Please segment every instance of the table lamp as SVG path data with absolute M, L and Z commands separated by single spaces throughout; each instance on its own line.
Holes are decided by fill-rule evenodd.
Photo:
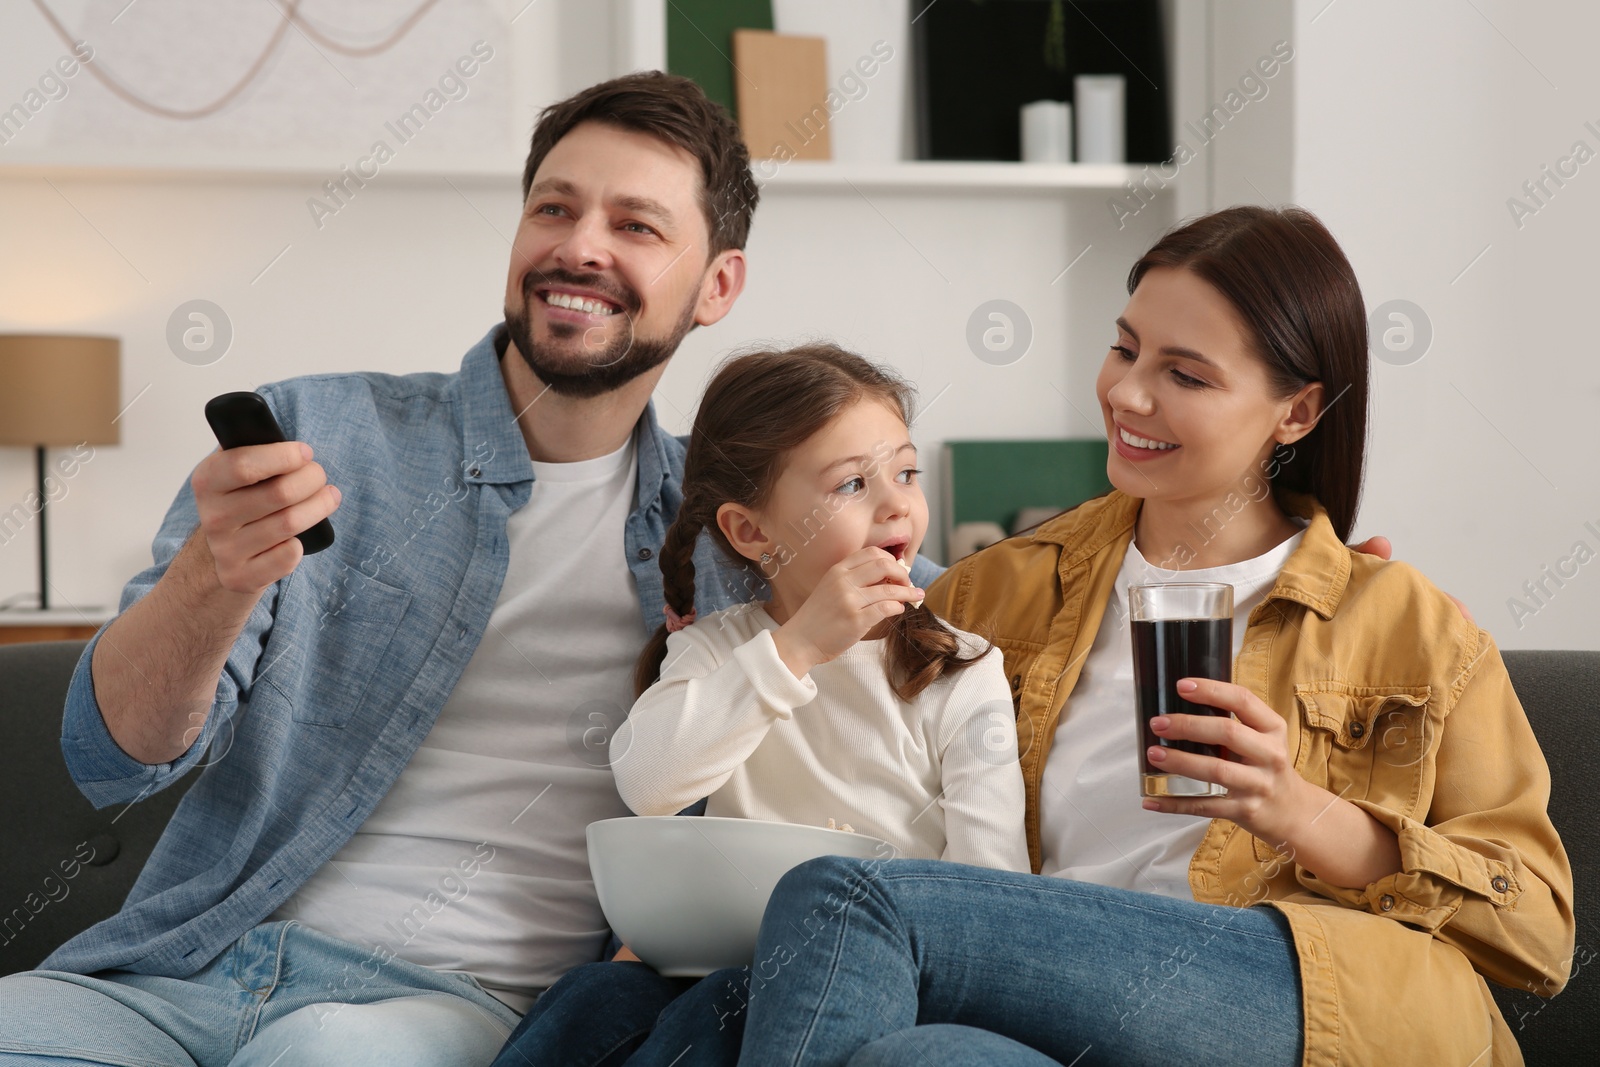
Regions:
M 33 512 L 38 516 L 38 610 L 49 610 L 48 550 L 46 509 L 49 499 L 46 465 L 48 447 L 119 443 L 120 371 L 120 342 L 119 338 L 70 335 L 0 334 L 0 446 L 27 446 L 36 451 L 37 498 L 9 505 L 0 500 L 0 533 L 12 538 Z

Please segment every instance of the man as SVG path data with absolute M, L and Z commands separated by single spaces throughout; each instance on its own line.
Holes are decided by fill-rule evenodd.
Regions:
M 599 959 L 607 934 L 588 873 L 583 829 L 591 820 L 626 815 L 605 760 L 605 740 L 630 705 L 632 662 L 664 613 L 656 554 L 679 504 L 684 444 L 659 430 L 649 397 L 683 335 L 724 318 L 741 291 L 755 189 L 737 127 L 688 80 L 650 72 L 603 83 L 545 110 L 533 136 L 505 295 L 507 320 L 472 348 L 456 374 L 307 376 L 261 388 L 291 441 L 214 453 L 198 464 L 154 540 L 154 564 L 125 588 L 121 613 L 86 648 L 70 689 L 61 743 L 74 779 L 97 806 L 131 803 L 202 767 L 121 912 L 65 944 L 36 972 L 0 979 L 0 1061 L 268 1065 L 489 1063 L 521 1010 L 571 966 Z M 761 583 L 717 556 L 702 543 L 703 612 L 751 598 Z M 293 535 L 334 514 L 336 545 L 308 558 Z M 909 578 L 925 587 L 939 569 L 924 562 Z

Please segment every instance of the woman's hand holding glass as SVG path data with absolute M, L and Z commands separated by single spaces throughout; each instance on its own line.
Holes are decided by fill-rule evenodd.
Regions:
M 1239 685 L 1207 679 L 1189 678 L 1177 682 L 1177 691 L 1186 701 L 1211 706 L 1231 715 L 1159 715 L 1150 720 L 1153 733 L 1165 739 L 1193 741 L 1225 748 L 1231 758 L 1219 758 L 1153 745 L 1146 753 L 1153 765 L 1169 773 L 1221 785 L 1229 791 L 1225 798 L 1147 798 L 1143 805 L 1148 809 L 1229 819 L 1264 841 L 1277 846 L 1288 839 L 1288 831 L 1312 801 L 1306 790 L 1315 789 L 1296 772 L 1288 756 L 1286 722 L 1251 691 Z
M 1154 746 L 1147 751 L 1152 764 L 1174 774 L 1219 784 L 1228 789 L 1227 797 L 1144 799 L 1145 809 L 1229 820 L 1330 883 L 1351 888 L 1361 888 L 1402 869 L 1396 835 L 1359 808 L 1300 776 L 1289 757 L 1286 720 L 1246 687 L 1213 679 L 1180 679 L 1176 687 L 1185 700 L 1214 707 L 1235 717 L 1194 715 L 1157 716 L 1150 722 L 1153 733 L 1163 738 L 1222 746 L 1230 755 L 1225 759 Z

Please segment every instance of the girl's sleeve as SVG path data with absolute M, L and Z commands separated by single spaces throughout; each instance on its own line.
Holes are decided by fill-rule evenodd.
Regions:
M 779 656 L 769 629 L 747 639 L 728 621 L 712 616 L 669 636 L 661 678 L 641 695 L 610 743 L 610 760 L 620 797 L 638 815 L 671 815 L 718 790 L 758 747 L 774 723 L 791 717 L 795 709 L 813 701 L 818 690 L 810 677 L 796 678 Z
M 945 815 L 946 847 L 941 859 L 1031 874 L 1024 820 L 1025 802 L 1024 783 L 1019 761 L 1014 707 L 1000 649 L 992 647 L 980 662 L 959 672 L 940 719 L 941 793 L 939 800 Z

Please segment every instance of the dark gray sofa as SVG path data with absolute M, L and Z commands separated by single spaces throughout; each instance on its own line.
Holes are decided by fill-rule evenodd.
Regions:
M 117 910 L 192 777 L 135 805 L 96 812 L 78 792 L 64 769 L 58 741 L 65 691 L 84 642 L 0 646 L 0 834 L 0 975 L 33 967 L 61 941 Z M 1588 1038 L 1600 1032 L 1600 932 L 1586 903 L 1596 885 L 1600 745 L 1596 745 L 1596 694 L 1600 687 L 1600 652 L 1519 651 L 1504 654 L 1508 669 L 1550 765 L 1554 786 L 1550 812 L 1574 866 L 1578 907 L 1576 972 L 1563 995 L 1548 1001 L 1529 992 L 1496 988 L 1497 999 L 1531 1066 L 1580 1062 L 1594 1053 Z

